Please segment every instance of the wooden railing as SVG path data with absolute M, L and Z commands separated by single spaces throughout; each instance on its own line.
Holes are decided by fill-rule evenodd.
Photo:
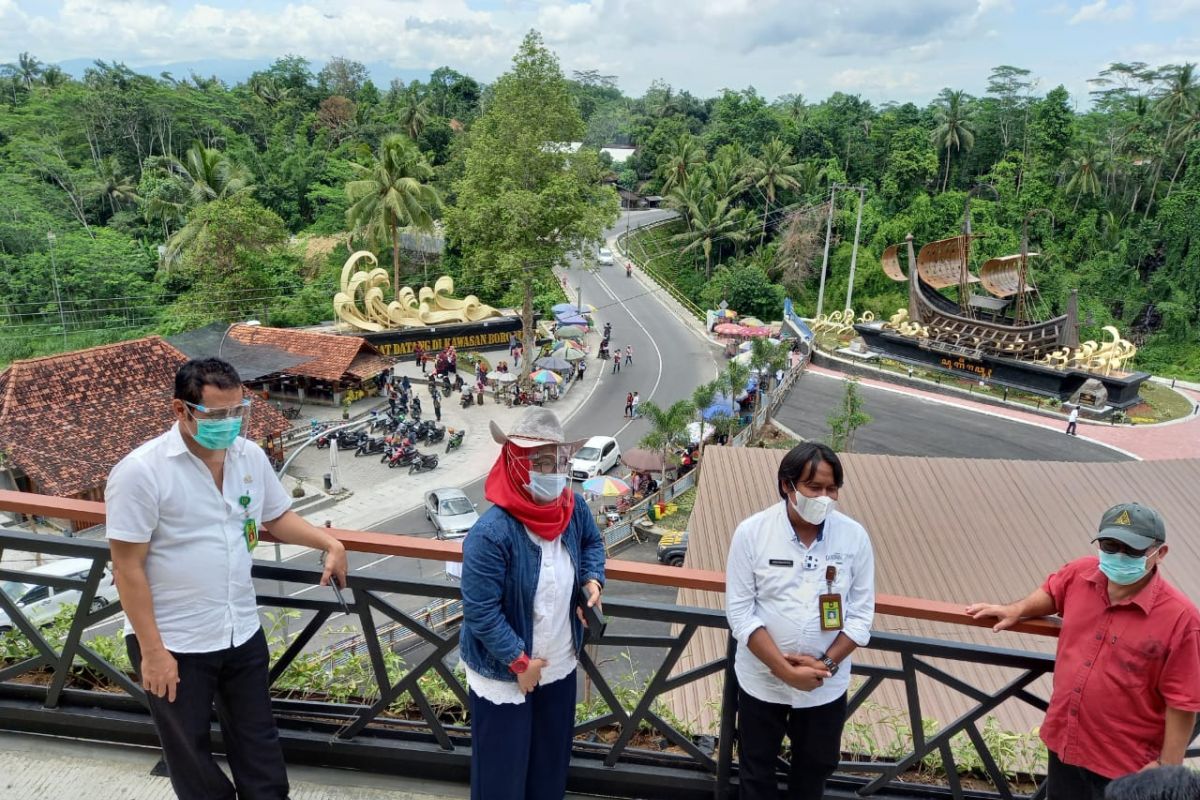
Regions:
M 351 551 L 438 561 L 462 561 L 461 542 L 443 541 L 413 536 L 340 529 L 332 529 L 332 533 Z M 612 559 L 605 566 L 607 579 L 724 593 L 726 576 L 720 572 Z M 0 491 L 0 510 L 44 517 L 96 524 L 105 522 L 104 503 L 10 491 Z M 992 621 L 978 621 L 967 615 L 961 604 L 895 595 L 877 594 L 876 613 L 893 616 L 979 627 L 991 627 Z M 1013 631 L 1049 636 L 1058 636 L 1059 624 L 1050 620 L 1026 620 L 1013 627 Z M 263 540 L 272 541 L 268 531 L 264 531 Z

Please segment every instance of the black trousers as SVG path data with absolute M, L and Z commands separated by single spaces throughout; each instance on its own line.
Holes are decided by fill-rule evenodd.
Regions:
M 522 704 L 494 704 L 470 692 L 469 696 L 472 740 L 471 761 L 471 800 L 562 800 L 565 794 L 572 745 L 576 695 L 576 672 L 548 685 L 535 688 Z
M 1112 780 L 1084 768 L 1063 763 L 1054 752 L 1049 752 L 1047 779 L 1047 800 L 1103 800 L 1106 787 Z
M 1077 435 L 1076 431 L 1077 427 L 1077 422 L 1068 422 L 1066 433 L 1069 435 Z
M 845 695 L 830 703 L 810 708 L 792 708 L 786 705 L 764 702 L 738 689 L 739 800 L 778 800 L 781 796 L 778 790 L 776 771 L 783 738 L 786 733 L 790 743 L 792 755 L 786 797 L 790 800 L 823 800 L 826 780 L 837 768 L 840 758 L 841 735 L 846 717 L 847 700 Z
M 261 629 L 242 645 L 208 653 L 175 653 L 180 680 L 174 702 L 148 694 L 149 704 L 175 794 L 184 800 L 287 800 L 289 786 L 279 737 L 270 706 L 268 687 L 269 655 L 265 635 Z M 216 704 L 233 782 L 232 786 L 212 756 L 210 736 L 214 699 Z M 141 652 L 135 635 L 125 637 L 133 669 L 140 674 Z

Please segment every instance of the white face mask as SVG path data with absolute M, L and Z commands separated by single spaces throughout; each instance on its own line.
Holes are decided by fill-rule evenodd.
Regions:
M 548 504 L 554 502 L 563 493 L 568 481 L 568 475 L 559 473 L 547 473 L 531 472 L 530 477 L 530 482 L 527 487 L 534 501 L 540 504 Z
M 836 501 L 827 496 L 809 497 L 802 494 L 796 489 L 795 500 L 791 502 L 792 507 L 801 518 L 806 522 L 813 525 L 820 525 L 836 507 Z

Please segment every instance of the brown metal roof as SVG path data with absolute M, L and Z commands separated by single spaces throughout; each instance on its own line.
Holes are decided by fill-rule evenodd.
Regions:
M 371 377 L 389 367 L 394 361 L 381 354 L 375 346 L 361 337 L 323 333 L 296 329 L 276 328 L 240 324 L 230 327 L 228 337 L 247 346 L 265 345 L 299 356 L 305 356 L 308 360 L 281 370 L 281 374 L 301 376 L 332 382 Z
M 839 496 L 840 509 L 866 526 L 875 549 L 877 593 L 965 604 L 975 601 L 1007 602 L 1025 596 L 1060 565 L 1094 551 L 1089 543 L 1103 510 L 1118 502 L 1134 500 L 1156 507 L 1166 520 L 1171 550 L 1164 569 L 1170 580 L 1193 598 L 1200 597 L 1200 524 L 1196 519 L 1196 487 L 1200 485 L 1200 460 L 1099 463 L 1073 463 L 924 458 L 844 454 L 845 485 Z M 746 517 L 779 500 L 775 481 L 783 450 L 708 446 L 705 450 L 685 567 L 723 572 L 733 529 Z M 1056 640 L 1028 634 L 994 634 L 986 629 L 913 619 L 876 615 L 875 630 L 1052 653 Z M 720 676 L 678 689 L 670 699 L 678 716 L 707 728 L 713 721 L 711 698 L 720 696 Z M 968 706 L 961 696 L 933 684 L 921 685 L 923 715 L 946 723 Z M 726 645 L 724 633 L 703 629 L 686 651 L 678 668 L 687 669 L 722 656 Z M 1014 673 L 982 665 L 934 663 L 979 688 L 997 688 Z M 1041 714 L 1024 705 L 1010 702 L 996 716 L 1010 730 L 1029 730 L 1040 724 Z M 723 609 L 723 595 L 682 588 L 677 596 L 679 604 Z M 873 696 L 878 703 L 905 710 L 903 687 L 889 680 Z M 899 663 L 897 658 L 867 651 L 856 656 L 863 663 Z M 1037 694 L 1048 697 L 1048 679 L 1033 685 Z

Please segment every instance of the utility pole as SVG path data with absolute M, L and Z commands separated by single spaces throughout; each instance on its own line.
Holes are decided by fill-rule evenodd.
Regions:
M 535 344 L 533 314 L 532 265 L 526 263 L 522 264 L 523 274 L 522 336 L 524 356 L 521 368 L 521 374 L 526 377 L 530 374 L 529 364 L 533 361 Z M 522 380 L 522 384 L 528 383 Z
M 837 188 L 837 184 L 832 184 L 830 192 L 829 209 L 823 259 L 820 277 L 816 318 L 820 318 L 822 314 L 825 284 L 829 257 L 830 244 L 835 198 L 835 193 Z
M 865 187 L 852 187 L 857 188 L 859 196 L 856 225 L 851 260 L 845 309 L 852 309 L 852 297 L 854 285 L 857 253 L 860 235 L 864 201 L 866 191 Z
M 60 320 L 60 325 L 62 329 L 63 345 L 65 351 L 68 346 L 67 326 L 58 283 L 57 275 L 55 254 L 56 234 L 52 231 L 47 231 L 47 238 L 49 245 L 52 273 L 52 280 L 55 298 Z
M 582 303 L 582 287 L 581 282 L 577 287 L 577 307 L 578 313 L 581 317 L 584 312 L 584 307 Z

